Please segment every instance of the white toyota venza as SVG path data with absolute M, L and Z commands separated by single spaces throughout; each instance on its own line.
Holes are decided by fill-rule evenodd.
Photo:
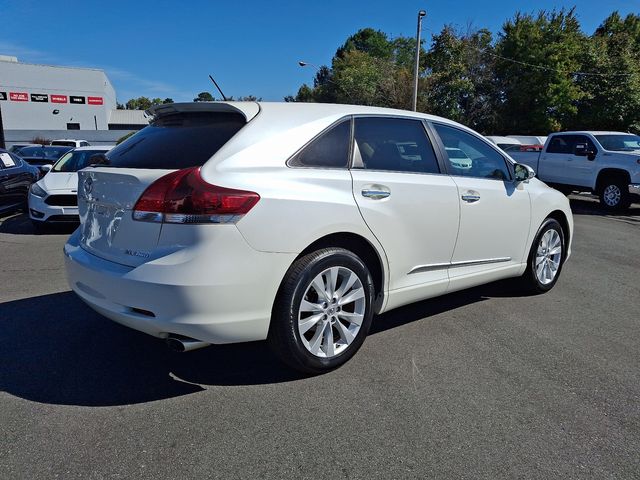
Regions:
M 64 247 L 69 285 L 93 309 L 116 322 L 167 340 L 175 348 L 183 351 L 213 344 L 267 340 L 285 364 L 312 374 L 335 368 L 349 359 L 362 344 L 375 315 L 410 303 L 505 278 L 519 276 L 523 286 L 540 294 L 553 288 L 569 255 L 574 221 L 566 197 L 534 178 L 532 169 L 516 163 L 476 132 L 446 119 L 413 112 L 361 106 L 292 103 L 214 102 L 163 105 L 152 108 L 153 123 L 107 153 L 103 164 L 79 171 L 79 212 L 81 224 Z

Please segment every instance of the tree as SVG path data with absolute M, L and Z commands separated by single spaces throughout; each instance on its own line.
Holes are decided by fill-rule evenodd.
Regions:
M 158 105 L 164 103 L 168 103 L 159 98 L 150 99 L 146 97 L 142 96 L 137 98 L 131 99 L 126 103 L 126 109 L 131 110 L 146 110 L 150 108 L 155 105 Z
M 165 98 L 162 102 L 162 104 L 169 104 L 174 103 L 174 100 L 171 98 Z
M 598 28 L 590 40 L 584 60 L 583 70 L 585 74 L 578 76 L 577 83 L 586 94 L 578 104 L 579 114 L 574 127 L 594 129 L 627 131 L 640 129 L 640 16 L 630 13 L 624 20 L 617 12 L 613 12 Z
M 574 9 L 562 10 L 549 12 L 540 11 L 537 16 L 518 13 L 515 18 L 506 22 L 496 46 L 496 61 L 495 72 L 500 95 L 498 113 L 502 122 L 501 131 L 506 132 L 517 132 L 523 134 L 543 134 L 564 129 L 575 122 L 577 114 L 577 103 L 585 95 L 576 82 L 574 73 L 580 70 L 586 37 L 581 31 Z
M 366 27 L 352 35 L 337 50 L 332 60 L 331 66 L 320 66 L 314 77 L 313 88 L 305 84 L 301 86 L 296 96 L 286 97 L 289 101 L 360 104 L 408 108 L 411 96 L 411 72 L 413 68 L 413 57 L 416 44 L 409 38 L 401 37 L 392 40 L 383 32 Z
M 195 102 L 210 102 L 215 101 L 215 99 L 211 93 L 204 91 L 206 92 L 201 92 L 197 95 L 198 96 L 192 100 Z
M 439 34 L 433 35 L 431 48 L 426 56 L 428 74 L 423 83 L 421 99 L 425 104 L 420 108 L 432 113 L 464 123 L 484 133 L 492 132 L 496 126 L 496 118 L 495 111 L 497 92 L 493 71 L 496 57 L 493 55 L 492 34 L 485 29 L 461 35 L 451 26 L 445 26 Z

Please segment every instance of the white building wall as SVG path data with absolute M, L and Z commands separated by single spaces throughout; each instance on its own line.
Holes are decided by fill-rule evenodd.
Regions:
M 111 110 L 116 108 L 116 97 L 114 89 L 103 70 L 39 65 L 0 60 L 0 106 L 5 130 L 66 130 L 68 122 L 79 124 L 81 130 L 107 130 Z M 72 103 L 79 99 L 84 99 L 84 103 Z

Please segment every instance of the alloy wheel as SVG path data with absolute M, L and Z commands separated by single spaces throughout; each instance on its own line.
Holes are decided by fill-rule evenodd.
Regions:
M 614 207 L 619 204 L 622 196 L 622 193 L 618 185 L 608 185 L 605 189 L 603 193 L 603 199 L 606 205 L 610 207 Z
M 348 268 L 341 266 L 337 266 L 326 269 L 316 276 L 308 286 L 300 303 L 297 328 L 303 344 L 310 353 L 318 357 L 325 358 L 334 357 L 345 351 L 357 336 L 365 317 L 366 309 L 366 292 L 358 275 Z
M 559 233 L 554 229 L 548 229 L 542 236 L 537 248 L 535 260 L 535 269 L 536 277 L 542 285 L 547 285 L 554 281 L 559 269 L 562 255 L 562 241 Z

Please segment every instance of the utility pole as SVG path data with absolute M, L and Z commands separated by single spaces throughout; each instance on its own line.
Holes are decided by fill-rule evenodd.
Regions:
M 412 110 L 415 111 L 417 110 L 417 97 L 418 91 L 419 69 L 419 61 L 421 45 L 421 30 L 422 20 L 425 15 L 426 17 L 426 11 L 421 9 L 418 13 L 417 25 L 416 46 L 415 58 L 414 79 L 414 83 L 412 105 Z

